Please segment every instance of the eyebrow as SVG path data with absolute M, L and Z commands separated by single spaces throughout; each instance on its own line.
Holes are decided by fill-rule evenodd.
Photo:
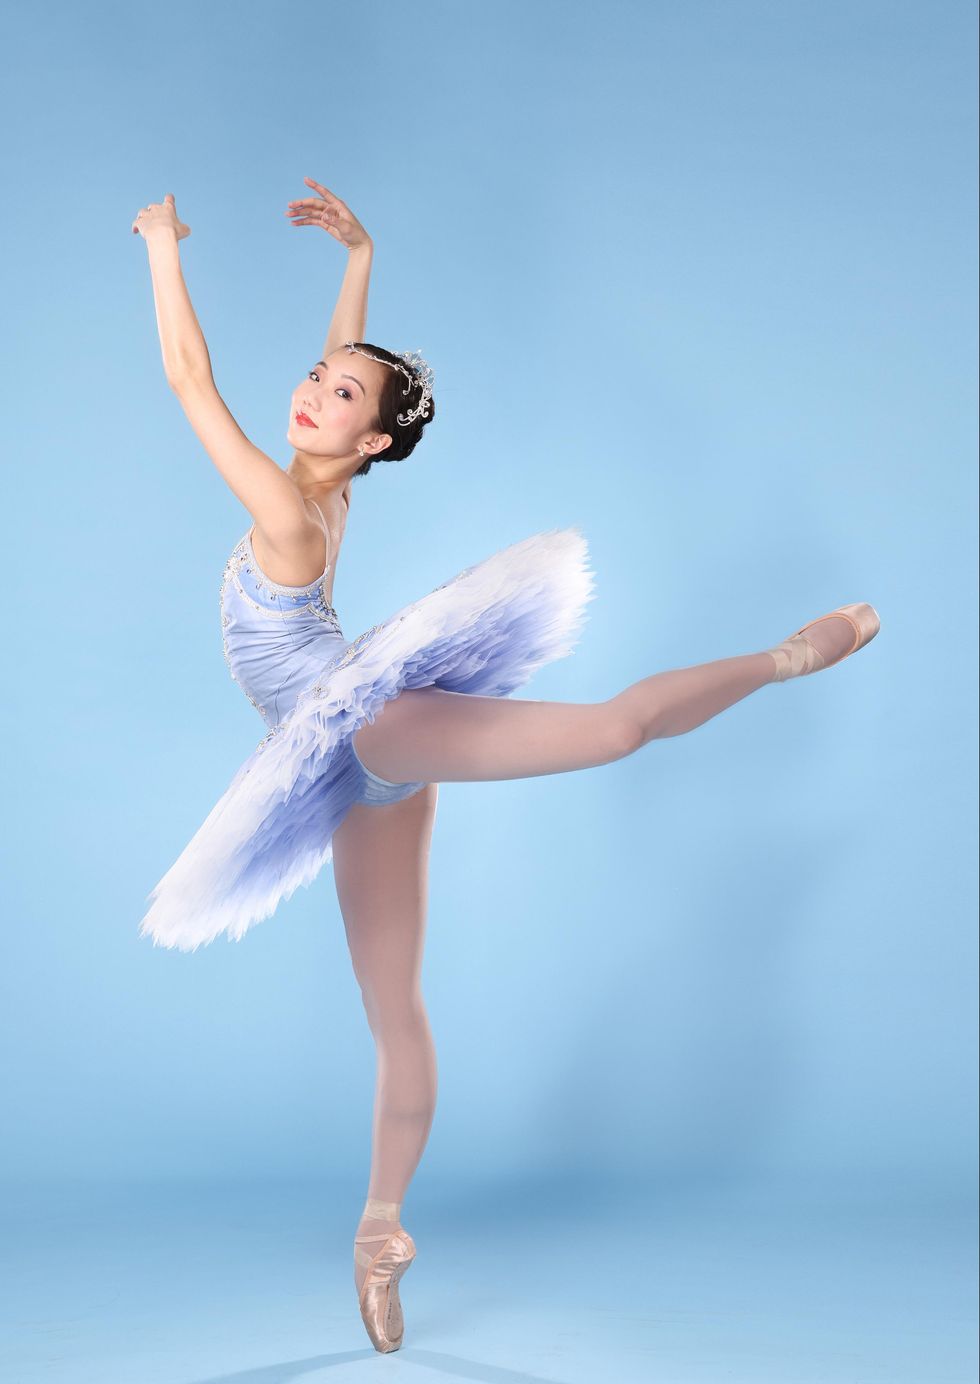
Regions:
M 347 374 L 341 374 L 340 378 L 350 379 L 360 387 L 366 397 L 366 391 L 362 383 L 354 376 Z M 320 359 L 316 364 L 322 365 L 326 368 L 329 369 L 326 362 Z

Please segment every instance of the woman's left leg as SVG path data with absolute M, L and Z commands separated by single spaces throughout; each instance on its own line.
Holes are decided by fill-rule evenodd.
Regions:
M 584 704 L 538 701 L 456 693 L 433 687 L 406 690 L 386 704 L 373 723 L 361 727 L 354 736 L 356 752 L 368 769 L 391 782 L 483 781 L 529 777 L 600 766 L 633 753 L 650 741 L 687 733 L 776 679 L 777 665 L 771 652 L 763 651 L 651 674 L 605 701 Z M 825 658 L 838 658 L 854 641 L 854 627 L 842 617 L 825 617 L 806 636 Z
M 428 860 L 437 801 L 438 785 L 430 784 L 406 800 L 382 805 L 354 804 L 333 835 L 333 872 L 353 965 L 377 1051 L 377 1061 L 371 1168 L 365 1210 L 355 1234 L 390 1233 L 399 1224 L 401 1203 L 424 1150 L 433 1119 L 437 1092 L 436 1055 L 420 985 L 428 893 Z M 355 1264 L 355 1283 L 359 1292 L 366 1269 Z M 367 1247 L 376 1253 L 381 1242 Z
M 688 731 L 774 679 L 776 668 L 773 659 L 765 652 L 653 675 L 632 685 L 607 701 L 588 703 L 541 701 L 458 693 L 432 687 L 404 690 L 381 709 L 373 723 L 362 726 L 354 735 L 355 750 L 367 769 L 392 782 L 484 781 L 530 777 L 601 766 L 633 753 L 651 740 Z

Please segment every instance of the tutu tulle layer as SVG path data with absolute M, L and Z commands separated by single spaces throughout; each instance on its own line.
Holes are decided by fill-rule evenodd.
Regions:
M 533 535 L 490 556 L 361 635 L 302 689 L 291 712 L 272 728 L 242 766 L 183 852 L 147 897 L 150 906 L 139 927 L 156 945 L 192 951 L 223 933 L 238 941 L 252 924 L 266 918 L 301 885 L 308 886 L 332 856 L 332 835 L 361 791 L 365 779 L 350 743 L 352 735 L 404 689 L 434 686 L 456 692 L 505 697 L 526 683 L 537 668 L 572 652 L 595 590 L 586 541 L 575 527 Z

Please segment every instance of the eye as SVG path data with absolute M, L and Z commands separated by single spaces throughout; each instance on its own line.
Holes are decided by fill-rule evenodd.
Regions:
M 343 387 L 339 387 L 337 391 L 334 391 L 340 393 L 349 401 L 354 402 L 352 394 Z M 308 371 L 308 378 L 311 378 L 318 383 L 320 382 L 318 372 L 312 369 Z

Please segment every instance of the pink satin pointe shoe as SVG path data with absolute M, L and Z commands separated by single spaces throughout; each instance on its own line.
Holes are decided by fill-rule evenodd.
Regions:
M 776 663 L 775 681 L 781 681 L 815 672 L 834 665 L 866 645 L 878 633 L 880 626 L 878 614 L 872 606 L 866 603 L 855 603 L 843 606 L 805 625 L 793 635 L 768 652 Z M 854 639 L 850 647 L 834 658 L 827 660 L 806 636 L 805 632 L 821 621 L 832 617 L 843 618 L 853 627 Z
M 376 1350 L 385 1353 L 397 1350 L 402 1344 L 404 1324 L 399 1295 L 399 1280 L 416 1257 L 416 1247 L 410 1235 L 400 1227 L 393 1232 L 356 1236 L 354 1256 L 357 1264 L 368 1269 L 359 1294 L 359 1307 L 366 1330 Z M 373 1256 L 358 1246 L 369 1242 L 385 1242 Z

